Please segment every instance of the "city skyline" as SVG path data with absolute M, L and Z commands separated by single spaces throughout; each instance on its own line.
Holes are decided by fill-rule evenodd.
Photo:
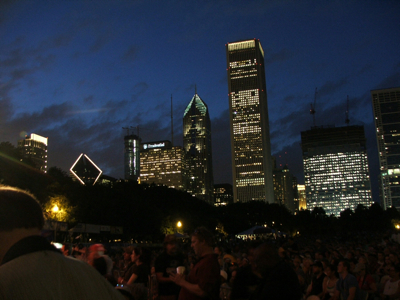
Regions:
M 297 177 L 300 183 L 304 182 L 299 132 L 309 129 L 313 122 L 309 111 L 316 86 L 318 90 L 315 116 L 317 125 L 344 125 L 347 94 L 350 100 L 350 125 L 364 125 L 371 164 L 371 184 L 376 186 L 379 167 L 370 90 L 400 86 L 400 59 L 398 54 L 400 2 L 396 1 L 374 2 L 354 1 L 350 3 L 307 1 L 245 1 L 219 1 L 208 3 L 193 1 L 172 4 L 148 1 L 100 1 L 94 3 L 85 1 L 59 2 L 3 1 L 0 6 L 0 141 L 8 141 L 15 145 L 27 134 L 36 133 L 49 138 L 48 153 L 48 167 L 57 166 L 67 171 L 81 152 L 87 153 L 106 174 L 118 178 L 124 177 L 123 140 L 125 133 L 122 127 L 139 126 L 142 142 L 170 139 L 171 134 L 170 101 L 172 93 L 174 106 L 174 145 L 182 145 L 182 126 L 180 122 L 189 97 L 193 95 L 195 85 L 209 107 L 212 128 L 214 172 L 215 183 L 232 183 L 229 132 L 229 102 L 227 86 L 225 43 L 255 38 L 260 39 L 265 51 L 265 64 L 271 136 L 271 153 L 277 157 L 278 166 L 287 163 L 291 173 Z

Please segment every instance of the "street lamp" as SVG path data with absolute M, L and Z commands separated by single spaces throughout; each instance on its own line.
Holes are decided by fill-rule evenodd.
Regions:
M 180 228 L 182 227 L 182 225 L 181 221 L 178 221 L 177 223 L 177 227 Z
M 52 209 L 52 210 L 55 215 L 54 231 L 54 241 L 56 242 L 57 231 L 58 223 L 57 218 L 57 214 L 59 211 L 59 207 L 55 204 L 53 208 Z

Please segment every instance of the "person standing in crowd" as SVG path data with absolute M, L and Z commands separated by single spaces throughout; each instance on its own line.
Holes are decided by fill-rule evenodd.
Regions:
M 356 277 L 349 273 L 350 263 L 346 260 L 341 260 L 338 265 L 337 270 L 339 274 L 339 279 L 336 284 L 335 299 L 350 300 L 360 300 L 358 283 Z
M 81 261 L 65 256 L 44 238 L 40 236 L 44 223 L 42 208 L 33 195 L 16 188 L 0 186 L 0 299 L 11 299 L 15 300 L 30 299 L 57 299 L 74 300 L 79 299 L 114 300 L 123 299 L 119 293 L 92 267 Z
M 191 245 L 198 259 L 194 266 L 186 278 L 181 274 L 171 274 L 170 276 L 171 280 L 181 287 L 178 300 L 218 299 L 221 282 L 220 275 L 220 267 L 218 261 L 218 257 L 213 250 L 213 237 L 210 231 L 203 227 L 198 227 L 193 233 L 191 239 Z
M 311 284 L 308 291 L 306 295 L 306 299 L 309 296 L 314 295 L 320 298 L 322 297 L 323 293 L 323 285 L 324 279 L 326 275 L 323 271 L 323 266 L 321 262 L 316 260 L 312 266 L 313 271 L 313 275 L 314 275 L 312 279 Z
M 397 264 L 390 267 L 389 272 L 390 279 L 386 281 L 385 285 L 384 286 L 383 292 L 381 295 L 381 299 L 386 300 L 396 300 L 400 299 L 400 265 Z
M 265 243 L 256 248 L 254 255 L 254 262 L 253 269 L 260 278 L 260 282 L 255 291 L 251 296 L 250 299 L 255 300 L 261 300 L 265 299 L 274 300 L 279 300 L 283 299 L 292 300 L 298 300 L 302 298 L 302 294 L 298 278 L 291 265 L 280 259 L 278 252 L 275 246 L 270 244 Z
M 324 279 L 323 286 L 323 296 L 320 298 L 323 299 L 328 300 L 333 298 L 335 294 L 337 278 L 336 269 L 335 265 L 327 265 L 324 270 L 326 275 Z
M 156 276 L 158 283 L 158 294 L 160 300 L 176 300 L 179 294 L 180 287 L 173 282 L 170 278 L 169 275 L 176 272 L 178 266 L 184 266 L 184 258 L 182 254 L 178 252 L 178 246 L 176 238 L 174 235 L 167 235 L 164 240 L 164 251 L 156 258 L 154 267 L 155 267 Z

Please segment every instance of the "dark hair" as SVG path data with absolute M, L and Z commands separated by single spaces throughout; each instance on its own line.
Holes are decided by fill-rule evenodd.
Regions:
M 148 249 L 140 247 L 135 247 L 133 250 L 136 256 L 139 256 L 139 261 L 148 265 L 150 265 L 151 259 L 151 253 Z
M 199 241 L 205 241 L 208 246 L 213 246 L 213 236 L 212 234 L 207 228 L 203 227 L 199 227 L 195 229 L 195 230 L 192 234 L 192 236 L 198 237 Z
M 100 257 L 94 259 L 93 262 L 93 267 L 103 276 L 105 276 L 107 273 L 107 265 L 106 261 L 104 257 L 100 256 Z
M 44 225 L 44 220 L 42 208 L 34 196 L 27 192 L 19 189 L 7 186 L 0 186 L 0 231 L 10 231 L 21 228 L 30 229 L 36 228 L 40 230 Z
M 343 266 L 346 267 L 346 268 L 349 273 L 350 269 L 350 261 L 347 259 L 343 259 L 338 262 L 342 262 Z

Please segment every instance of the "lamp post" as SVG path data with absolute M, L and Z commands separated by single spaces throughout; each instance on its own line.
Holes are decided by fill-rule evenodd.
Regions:
M 57 218 L 57 214 L 59 211 L 59 207 L 56 205 L 54 205 L 53 209 L 52 207 L 52 211 L 55 215 L 55 219 L 54 232 L 54 242 L 56 242 L 57 229 L 58 223 Z
M 182 222 L 180 221 L 178 221 L 176 225 L 178 229 L 177 230 L 178 233 L 179 231 L 182 227 Z

